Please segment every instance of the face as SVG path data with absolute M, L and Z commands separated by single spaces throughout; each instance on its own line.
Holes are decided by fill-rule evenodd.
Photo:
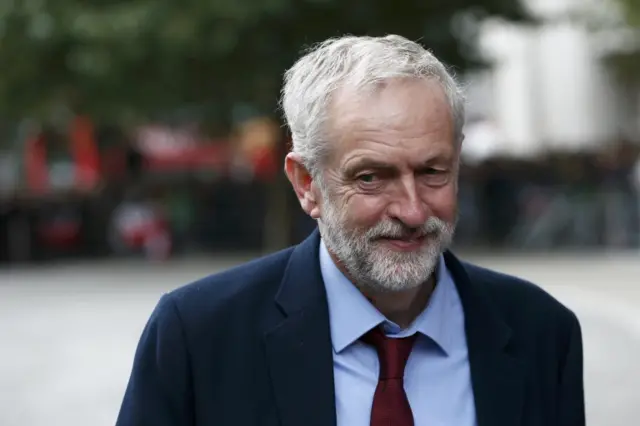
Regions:
M 417 287 L 428 280 L 437 265 L 439 256 L 452 240 L 457 213 L 457 180 L 459 151 L 455 142 L 452 115 L 444 93 L 437 83 L 424 81 L 392 81 L 378 91 L 365 95 L 343 92 L 336 95 L 331 125 L 334 143 L 331 154 L 323 168 L 322 181 L 310 184 L 308 198 L 314 202 L 308 212 L 317 216 L 322 237 L 329 249 L 356 284 L 374 291 L 398 291 Z

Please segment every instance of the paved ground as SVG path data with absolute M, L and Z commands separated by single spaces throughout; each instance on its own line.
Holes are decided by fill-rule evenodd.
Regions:
M 162 292 L 238 261 L 210 260 L 199 259 L 156 266 L 133 262 L 63 265 L 0 272 L 0 426 L 102 426 L 113 425 L 129 372 L 134 348 L 146 319 Z M 640 414 L 640 253 L 581 256 L 471 257 L 479 263 L 529 278 L 542 285 L 577 312 L 582 322 L 585 340 L 587 400 L 589 424 L 593 426 L 636 426 Z

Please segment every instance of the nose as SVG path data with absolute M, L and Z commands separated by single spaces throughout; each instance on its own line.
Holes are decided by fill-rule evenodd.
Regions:
M 394 195 L 394 199 L 390 205 L 388 211 L 390 217 L 402 222 L 406 226 L 410 228 L 417 228 L 423 225 L 427 220 L 429 216 L 429 209 L 421 199 L 418 192 L 413 176 L 409 177 L 403 178 L 398 192 Z

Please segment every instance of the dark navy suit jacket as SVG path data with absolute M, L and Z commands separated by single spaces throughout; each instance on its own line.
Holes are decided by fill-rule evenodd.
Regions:
M 319 267 L 319 235 L 317 231 L 299 245 L 209 277 L 170 292 L 161 298 L 142 334 L 135 356 L 132 372 L 116 426 L 334 426 L 336 422 L 331 341 L 327 301 Z M 462 262 L 448 251 L 444 259 L 455 281 L 464 308 L 472 383 L 479 426 L 583 426 L 585 422 L 583 390 L 583 366 L 581 330 L 575 315 L 539 288 L 528 282 Z

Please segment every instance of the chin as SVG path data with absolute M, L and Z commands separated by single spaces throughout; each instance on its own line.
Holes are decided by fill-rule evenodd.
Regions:
M 380 277 L 377 279 L 367 281 L 369 289 L 378 293 L 388 293 L 401 292 L 414 289 L 420 286 L 429 280 L 429 276 L 420 277 L 414 276 L 409 277 L 403 276 L 396 276 L 394 277 Z
M 383 243 L 377 248 L 378 256 L 385 258 L 391 257 L 393 259 L 397 262 L 403 262 L 403 261 L 412 263 L 416 262 L 420 262 L 420 259 L 427 261 L 440 254 L 437 251 L 437 247 L 431 244 L 427 243 L 422 244 L 415 247 L 407 248 L 409 247 L 398 247 L 392 244 Z
M 376 287 L 390 291 L 399 291 L 414 288 L 428 280 L 433 273 L 438 263 L 438 257 L 423 252 L 410 254 L 404 253 L 387 253 L 381 253 L 369 259 L 369 266 L 365 275 L 368 281 L 374 282 Z

